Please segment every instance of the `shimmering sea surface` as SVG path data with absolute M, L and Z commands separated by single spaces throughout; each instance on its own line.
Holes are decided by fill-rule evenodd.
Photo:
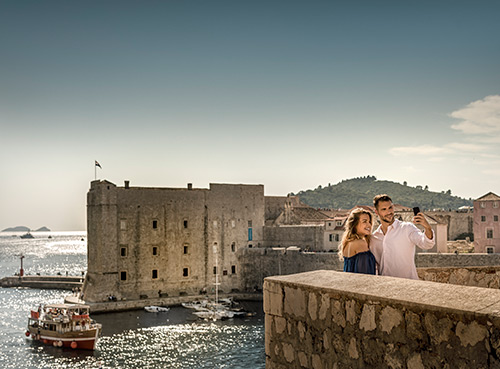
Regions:
M 148 313 L 142 310 L 93 315 L 94 319 L 103 324 L 103 332 L 96 351 L 87 351 L 55 348 L 34 342 L 24 335 L 30 310 L 37 307 L 39 303 L 61 303 L 70 291 L 11 288 L 0 288 L 0 368 L 249 368 L 265 368 L 264 337 L 264 321 L 261 302 L 244 302 L 244 307 L 257 312 L 257 317 L 211 322 L 195 320 L 190 310 L 174 306 L 168 313 Z M 86 234 L 82 232 L 54 233 L 34 233 L 35 239 L 19 239 L 20 233 L 0 233 L 0 278 L 14 275 L 20 268 L 19 255 L 24 254 L 24 274 L 58 274 L 80 275 L 86 268 Z

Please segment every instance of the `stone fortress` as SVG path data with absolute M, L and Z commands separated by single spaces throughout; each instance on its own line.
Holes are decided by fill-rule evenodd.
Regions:
M 189 183 L 186 188 L 159 188 L 131 187 L 127 180 L 122 188 L 106 180 L 92 181 L 87 197 L 88 269 L 83 289 L 84 300 L 88 302 L 106 302 L 111 296 L 119 300 L 136 300 L 213 293 L 217 275 L 220 293 L 260 291 L 264 277 L 320 269 L 342 270 L 342 266 L 336 253 L 343 231 L 343 227 L 349 211 L 314 209 L 304 204 L 295 196 L 264 196 L 264 185 L 224 184 L 210 184 L 208 189 L 195 188 Z M 473 213 L 445 213 L 425 213 L 435 232 L 437 241 L 433 253 L 447 253 L 448 235 L 469 232 Z M 404 221 L 412 217 L 411 209 L 397 206 L 397 216 Z M 422 266 L 436 266 L 427 262 Z

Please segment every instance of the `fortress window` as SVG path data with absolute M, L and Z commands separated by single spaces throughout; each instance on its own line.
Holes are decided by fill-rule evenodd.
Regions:
M 152 279 L 157 279 L 158 277 L 158 270 L 154 269 L 153 271 L 152 269 Z
M 333 234 L 329 234 L 329 242 L 333 242 L 334 238 L 334 235 Z
M 157 229 L 158 227 L 158 222 L 157 220 L 153 220 L 152 227 L 153 225 L 153 229 Z
M 217 220 L 214 220 L 213 223 L 213 227 L 216 228 L 217 228 Z
M 495 222 L 498 222 L 498 215 L 494 215 L 494 217 L 493 217 Z
M 232 228 L 235 228 L 235 224 L 236 224 L 235 220 L 231 220 L 231 224 Z
M 223 270 L 223 275 L 228 275 L 228 271 L 227 270 Z
M 481 222 L 485 222 L 486 220 L 486 216 L 481 216 Z
M 232 274 L 236 274 L 236 267 L 237 266 L 233 265 L 231 267 L 231 272 Z
M 336 234 L 335 236 L 335 240 L 338 242 L 340 239 L 339 234 Z
M 126 257 L 127 255 L 127 248 L 125 247 L 121 247 L 120 251 L 120 255 L 123 257 Z
M 213 273 L 214 275 L 217 274 L 217 267 L 214 266 L 213 269 Z
M 126 281 L 127 279 L 127 273 L 126 271 L 122 271 L 120 274 L 120 277 L 122 281 Z
M 158 249 L 157 247 L 153 247 L 152 250 L 152 255 L 156 256 L 157 254 L 158 256 Z
M 183 225 L 186 230 L 188 227 L 188 221 L 186 220 L 184 220 Z
M 184 254 L 188 254 L 188 247 L 189 246 L 185 245 L 184 244 L 183 251 Z
M 482 208 L 486 208 L 486 203 L 483 201 L 484 202 L 480 202 L 480 207 Z
M 188 268 L 183 268 L 183 276 L 186 277 L 188 276 Z
M 235 242 L 232 242 L 231 247 L 231 251 L 234 252 L 235 252 L 236 249 Z
M 486 231 L 486 235 L 488 239 L 492 239 L 493 237 L 493 229 L 487 229 Z
M 120 223 L 120 229 L 122 230 L 126 230 L 127 223 L 126 220 L 121 220 Z
M 493 254 L 494 252 L 494 247 L 488 246 L 490 247 L 486 247 L 486 252 L 489 254 Z
M 493 202 L 493 208 L 498 208 L 499 204 L 498 206 L 498 202 Z
M 251 228 L 252 226 L 252 220 L 249 220 L 248 223 L 248 227 Z

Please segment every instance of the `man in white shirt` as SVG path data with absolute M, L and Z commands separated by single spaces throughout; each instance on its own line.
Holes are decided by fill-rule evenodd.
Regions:
M 381 224 L 371 236 L 370 249 L 376 259 L 378 266 L 378 274 L 386 276 L 414 279 L 419 279 L 417 273 L 414 259 L 415 251 L 415 245 L 423 249 L 431 249 L 435 244 L 435 238 L 431 227 L 421 212 L 414 217 L 413 222 L 403 222 L 394 218 L 394 206 L 391 198 L 385 194 L 375 196 L 373 203 Z M 419 224 L 424 227 L 424 232 L 420 231 L 414 224 Z

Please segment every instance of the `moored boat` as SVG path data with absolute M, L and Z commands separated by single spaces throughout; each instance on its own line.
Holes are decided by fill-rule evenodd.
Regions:
M 148 312 L 155 312 L 153 313 L 162 312 L 168 312 L 170 309 L 168 307 L 154 306 L 147 306 L 143 308 Z
M 20 236 L 21 239 L 33 239 L 34 237 L 29 231 L 28 232 Z
M 52 345 L 56 347 L 69 347 L 75 349 L 79 349 L 94 350 L 101 332 L 102 328 L 101 324 L 97 323 L 90 318 L 89 313 L 90 308 L 88 305 L 76 304 L 52 304 L 50 305 L 40 306 L 37 311 L 31 311 L 31 315 L 28 321 L 28 330 L 25 332 L 27 337 L 31 336 L 33 340 L 38 340 L 46 344 Z

